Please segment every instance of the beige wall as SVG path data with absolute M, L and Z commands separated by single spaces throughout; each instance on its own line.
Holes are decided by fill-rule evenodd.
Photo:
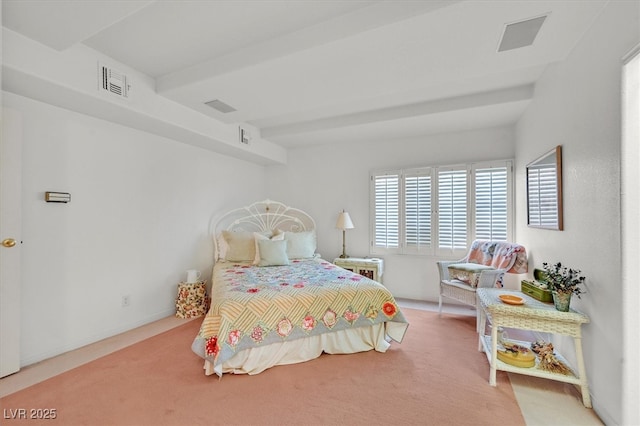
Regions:
M 572 306 L 590 315 L 591 323 L 584 327 L 584 341 L 585 359 L 595 410 L 607 424 L 622 424 L 621 414 L 623 361 L 622 357 L 621 262 L 620 206 L 621 88 L 621 59 L 640 39 L 639 3 L 615 1 L 609 4 L 590 30 L 565 60 L 549 67 L 537 83 L 534 98 L 517 127 L 516 148 L 517 170 L 517 205 L 525 206 L 524 170 L 527 163 L 558 144 L 563 147 L 564 232 L 527 228 L 524 208 L 518 212 L 516 234 L 530 251 L 532 264 L 539 268 L 543 262 L 562 262 L 568 266 L 580 269 L 587 278 L 586 284 L 588 293 L 579 300 L 573 299 Z M 573 342 L 559 339 L 555 345 L 569 354 Z
M 213 256 L 208 227 L 212 214 L 261 198 L 265 192 L 264 167 L 223 156 L 212 152 L 21 97 L 10 93 L 4 93 L 4 104 L 22 114 L 23 132 L 23 220 L 21 311 L 21 365 L 27 365 L 169 315 L 173 315 L 177 283 L 185 278 L 185 271 L 191 268 L 202 269 L 204 278 L 209 279 Z M 44 191 L 71 192 L 70 204 L 53 204 L 44 202 Z M 130 307 L 121 307 L 121 297 L 130 295 Z

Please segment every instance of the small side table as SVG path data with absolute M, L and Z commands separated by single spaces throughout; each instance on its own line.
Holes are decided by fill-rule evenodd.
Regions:
M 346 258 L 336 258 L 333 262 L 335 265 L 347 270 L 357 273 L 378 282 L 382 283 L 383 272 L 383 259 L 377 258 L 363 258 L 350 257 Z
M 491 386 L 496 386 L 496 371 L 500 370 L 570 383 L 580 388 L 584 407 L 591 408 L 591 401 L 582 350 L 581 337 L 581 325 L 591 322 L 586 315 L 572 309 L 568 312 L 563 312 L 556 310 L 553 304 L 543 303 L 521 292 L 492 288 L 482 288 L 477 290 L 478 309 L 477 314 L 477 330 L 479 334 L 479 342 L 478 349 L 485 352 L 490 364 L 490 373 L 489 382 Z M 510 365 L 501 361 L 497 357 L 497 344 L 498 338 L 497 331 L 499 327 L 536 331 L 547 333 L 559 334 L 573 337 L 577 362 L 577 371 L 567 375 L 550 372 L 540 369 L 537 360 L 535 367 L 525 368 Z M 525 303 L 521 305 L 512 305 L 504 304 L 498 297 L 502 294 L 509 294 L 516 295 L 524 299 Z M 488 321 L 491 325 L 491 335 L 485 335 L 485 327 Z M 555 356 L 567 365 L 566 361 L 557 351 Z M 532 342 L 513 342 L 527 347 Z
M 178 293 L 176 301 L 176 317 L 187 319 L 199 317 L 207 313 L 210 303 L 210 299 L 207 295 L 206 290 L 206 281 L 200 281 L 195 283 L 188 283 L 180 282 L 178 285 Z

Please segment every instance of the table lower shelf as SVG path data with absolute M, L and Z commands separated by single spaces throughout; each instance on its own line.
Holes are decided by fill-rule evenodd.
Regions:
M 584 385 L 583 380 L 575 375 L 572 369 L 570 374 L 564 374 L 552 372 L 544 370 L 539 367 L 539 361 L 537 357 L 535 366 L 526 368 L 527 367 L 518 367 L 506 363 L 496 358 L 496 370 L 504 371 L 554 380 L 579 385 Z M 487 335 L 480 336 L 482 345 L 490 365 L 492 361 L 491 346 L 491 336 Z M 521 341 L 509 339 L 510 342 L 529 348 L 532 342 Z M 570 369 L 571 369 L 565 358 L 558 353 L 554 353 L 557 359 L 559 360 Z

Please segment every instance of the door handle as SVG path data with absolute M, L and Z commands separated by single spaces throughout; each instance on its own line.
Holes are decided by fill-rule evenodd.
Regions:
M 11 238 L 7 238 L 2 241 L 2 245 L 5 247 L 10 248 L 15 246 L 17 242 L 16 241 L 15 239 Z

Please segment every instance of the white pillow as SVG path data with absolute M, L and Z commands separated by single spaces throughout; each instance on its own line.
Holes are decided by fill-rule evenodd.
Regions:
M 284 238 L 287 243 L 287 254 L 290 259 L 313 258 L 317 247 L 317 242 L 315 229 L 311 231 L 293 232 L 286 231 L 284 234 Z
M 259 261 L 258 266 L 274 266 L 289 265 L 289 259 L 287 255 L 287 241 L 281 240 L 274 240 L 262 239 L 257 241 L 261 255 L 261 260 Z
M 254 232 L 255 248 L 255 257 L 253 263 L 255 265 L 259 265 L 261 258 L 260 254 L 259 241 L 269 240 L 274 241 L 284 241 L 284 234 L 282 233 L 269 238 L 269 236 L 259 232 Z

